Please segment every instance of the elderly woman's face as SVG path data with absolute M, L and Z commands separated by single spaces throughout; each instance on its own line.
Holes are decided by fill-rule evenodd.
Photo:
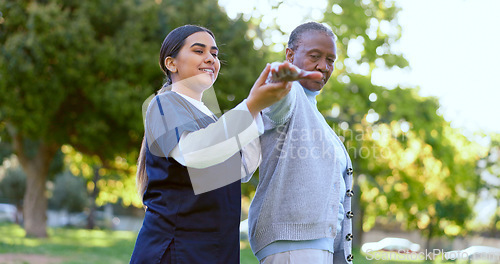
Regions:
M 300 80 L 301 85 L 306 88 L 313 91 L 318 91 L 322 89 L 330 77 L 333 71 L 336 58 L 336 47 L 334 38 L 321 31 L 311 30 L 301 34 L 298 42 L 298 46 L 295 51 L 287 48 L 287 60 L 302 69 L 309 71 L 318 71 L 323 74 L 323 78 L 320 80 L 310 80 L 306 79 Z

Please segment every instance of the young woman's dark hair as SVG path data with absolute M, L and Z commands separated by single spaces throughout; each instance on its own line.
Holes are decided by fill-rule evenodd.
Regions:
M 162 87 L 157 93 L 162 93 L 169 89 L 169 88 L 172 83 L 170 72 L 165 65 L 165 58 L 170 57 L 175 58 L 184 45 L 186 38 L 195 33 L 200 32 L 207 32 L 215 41 L 215 36 L 209 29 L 195 25 L 185 25 L 172 30 L 165 38 L 160 49 L 159 64 L 166 77 L 166 81 Z M 148 177 L 145 166 L 146 152 L 146 142 L 144 136 L 142 143 L 137 164 L 137 176 L 136 181 L 140 195 L 144 194 L 148 181 Z

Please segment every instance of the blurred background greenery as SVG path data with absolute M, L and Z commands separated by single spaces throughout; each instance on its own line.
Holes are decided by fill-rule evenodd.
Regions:
M 275 22 L 267 22 L 262 26 L 263 14 L 230 18 L 216 0 L 194 1 L 148 0 L 86 1 L 58 0 L 31 1 L 19 0 L 0 0 L 0 197 L 0 203 L 12 204 L 18 211 L 13 219 L 24 228 L 14 234 L 11 225 L 1 227 L 0 253 L 25 251 L 18 248 L 23 236 L 32 238 L 55 237 L 73 232 L 48 229 L 47 210 L 62 211 L 68 226 L 75 213 L 84 212 L 85 222 L 82 226 L 91 229 L 110 229 L 118 225 L 119 219 L 111 217 L 102 221 L 100 215 L 110 211 L 140 219 L 142 215 L 141 202 L 135 187 L 135 165 L 143 132 L 141 107 L 145 99 L 162 86 L 163 76 L 157 62 L 159 49 L 164 38 L 169 31 L 183 24 L 198 24 L 210 28 L 215 34 L 222 62 L 221 73 L 214 87 L 222 111 L 230 109 L 246 97 L 254 81 L 267 62 L 284 59 L 283 51 L 275 51 L 268 32 L 284 35 Z M 395 18 L 399 9 L 392 1 L 329 0 L 321 21 L 330 26 L 338 37 L 338 58 L 334 73 L 318 98 L 318 107 L 345 144 L 353 160 L 355 171 L 354 231 L 356 248 L 376 237 L 363 237 L 378 231 L 384 234 L 418 234 L 411 237 L 422 243 L 422 249 L 441 248 L 452 249 L 457 238 L 464 240 L 473 236 L 500 238 L 500 194 L 498 190 L 500 135 L 486 132 L 477 134 L 487 144 L 481 144 L 465 136 L 439 113 L 439 102 L 436 98 L 419 96 L 416 88 L 400 86 L 391 89 L 371 84 L 371 72 L 378 68 L 407 68 L 409 64 L 402 54 L 394 54 L 389 47 L 400 38 L 401 29 Z M 242 220 L 247 217 L 248 207 L 258 182 L 258 172 L 249 184 L 242 184 Z M 496 199 L 497 209 L 485 219 L 476 205 L 483 195 Z M 135 236 L 127 233 L 128 244 L 117 259 L 127 260 L 132 249 Z M 373 21 L 387 21 L 392 30 L 374 30 Z M 354 55 L 347 51 L 354 39 L 364 48 Z M 244 243 L 242 256 L 252 254 Z M 278 10 L 282 2 L 272 3 L 273 10 Z M 362 74 L 355 67 L 362 67 L 367 70 Z M 80 243 L 95 243 L 81 238 Z

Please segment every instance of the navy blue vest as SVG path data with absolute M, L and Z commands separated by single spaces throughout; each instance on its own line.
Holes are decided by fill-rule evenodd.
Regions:
M 186 167 L 178 163 L 175 159 L 155 156 L 147 148 L 146 157 L 146 169 L 148 176 L 148 184 L 142 200 L 147 208 L 142 228 L 139 233 L 130 263 L 217 264 L 240 263 L 239 250 L 239 226 L 241 210 L 241 183 L 238 181 L 212 191 L 195 195 Z M 183 98 L 173 92 L 167 92 L 172 105 L 159 104 L 168 121 L 168 115 L 186 115 L 182 118 L 189 118 L 193 121 L 182 128 L 176 127 L 175 131 L 177 140 L 186 128 L 193 131 L 203 128 L 214 122 L 212 118 L 205 115 Z

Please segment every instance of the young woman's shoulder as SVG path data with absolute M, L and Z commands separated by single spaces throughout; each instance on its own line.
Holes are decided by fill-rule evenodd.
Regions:
M 159 100 L 160 100 L 161 103 L 165 102 L 172 103 L 179 103 L 181 96 L 175 92 L 171 91 L 166 91 L 156 95 L 154 99 Z
M 189 103 L 177 93 L 171 91 L 167 91 L 157 95 L 152 98 L 144 118 L 145 118 L 145 125 L 150 125 L 148 126 L 161 125 L 154 121 L 162 119 L 169 122 L 167 123 L 172 126 L 179 126 L 189 122 L 196 118 L 193 114 L 193 110 Z
M 151 112 L 152 109 L 156 109 L 160 110 L 161 113 L 163 109 L 172 109 L 172 108 L 180 110 L 183 108 L 177 108 L 181 106 L 182 106 L 182 100 L 181 96 L 174 92 L 170 91 L 165 91 L 165 92 L 158 94 L 153 97 L 150 98 L 150 101 L 148 105 L 147 112 Z

